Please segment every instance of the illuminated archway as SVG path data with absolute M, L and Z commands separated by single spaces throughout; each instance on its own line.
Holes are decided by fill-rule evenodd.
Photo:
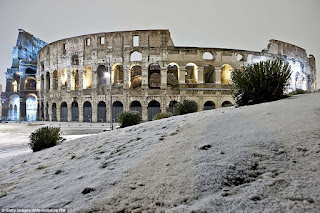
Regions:
M 83 71 L 83 89 L 87 89 L 91 88 L 92 84 L 92 71 L 91 67 L 87 66 L 86 66 Z
M 20 75 L 16 73 L 13 75 L 12 84 L 12 88 L 11 88 L 13 92 L 19 92 L 20 90 Z
M 141 87 L 142 81 L 142 69 L 140 65 L 133 65 L 130 70 L 130 74 L 131 78 L 130 79 L 130 88 L 133 89 Z
M 68 80 L 67 69 L 65 68 L 63 68 L 61 72 L 61 78 L 60 76 L 61 80 L 60 78 L 61 82 L 61 89 L 65 89 L 67 88 Z
M 79 88 L 79 71 L 77 69 L 73 69 L 71 73 L 70 85 L 70 89 L 73 90 L 78 90 Z
M 26 100 L 26 120 L 29 121 L 35 121 L 37 118 L 37 97 L 34 95 L 30 95 Z
M 36 79 L 33 77 L 27 77 L 25 80 L 25 90 L 36 90 Z
M 229 64 L 226 64 L 222 66 L 221 75 L 221 84 L 230 84 L 232 83 L 231 78 L 231 73 L 233 69 Z
M 54 70 L 53 73 L 53 80 L 52 78 L 53 82 L 53 89 L 56 90 L 58 89 L 58 74 L 57 70 Z
M 15 95 L 10 96 L 9 99 L 9 105 L 12 107 L 10 107 L 8 115 L 9 119 L 9 120 L 13 120 L 14 121 L 19 120 L 20 112 L 20 98 L 19 96 L 15 94 Z
M 198 81 L 198 66 L 196 64 L 192 63 L 188 63 L 186 66 L 185 83 L 197 83 Z
M 212 54 L 213 53 L 207 52 L 206 51 L 203 55 L 203 59 L 206 60 L 213 60 L 214 58 Z
M 112 68 L 113 73 L 112 71 L 112 73 L 113 77 L 112 77 L 114 85 L 115 84 L 122 84 L 123 82 L 124 75 L 123 72 L 123 67 L 122 65 L 118 63 L 118 64 L 113 65 Z

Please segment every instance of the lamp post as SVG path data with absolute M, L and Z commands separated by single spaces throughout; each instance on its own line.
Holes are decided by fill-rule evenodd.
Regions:
M 111 73 L 110 62 L 110 58 L 107 58 L 106 63 L 107 72 L 106 73 L 106 77 L 109 78 L 109 84 L 110 88 L 109 86 L 110 98 L 110 108 L 109 112 L 110 120 L 110 130 L 113 130 L 113 119 L 112 115 L 113 117 L 112 110 L 112 84 Z

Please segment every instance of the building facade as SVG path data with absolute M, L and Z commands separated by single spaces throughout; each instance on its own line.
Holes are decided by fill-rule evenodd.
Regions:
M 40 85 L 39 90 L 40 119 L 54 121 L 104 122 L 110 121 L 109 112 L 113 108 L 113 120 L 117 122 L 117 116 L 121 111 L 135 110 L 140 112 L 144 121 L 151 120 L 155 114 L 166 111 L 175 113 L 175 103 L 187 99 L 196 101 L 199 106 L 199 111 L 221 107 L 233 104 L 234 100 L 230 92 L 230 75 L 233 69 L 252 63 L 278 58 L 288 61 L 293 71 L 288 92 L 300 89 L 312 92 L 316 89 L 315 59 L 312 55 L 308 56 L 305 50 L 297 46 L 276 40 L 270 40 L 268 47 L 260 52 L 241 50 L 214 48 L 182 47 L 175 47 L 168 30 L 142 30 L 138 31 L 129 31 L 91 34 L 64 39 L 50 43 L 39 51 L 37 69 L 37 84 Z M 110 80 L 112 88 L 112 104 L 110 100 Z
M 5 92 L 1 92 L 1 102 L 2 108 L 1 110 L 2 114 L 1 116 L 2 120 L 21 121 L 32 121 L 37 119 L 38 99 L 38 91 L 36 83 L 37 54 L 40 49 L 46 45 L 46 43 L 27 32 L 19 28 L 19 31 L 16 45 L 12 52 L 12 66 L 6 70 L 6 83 Z

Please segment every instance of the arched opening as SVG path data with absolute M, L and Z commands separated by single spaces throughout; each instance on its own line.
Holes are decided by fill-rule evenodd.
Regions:
M 34 90 L 32 91 L 36 90 L 36 79 L 33 77 L 27 77 L 25 81 L 25 90 Z
M 86 101 L 83 106 L 83 118 L 84 122 L 92 122 L 92 110 L 91 103 L 88 101 Z
M 20 90 L 20 75 L 16 73 L 13 75 L 12 84 L 12 91 L 15 92 L 19 92 Z
M 72 55 L 71 64 L 74 65 L 79 65 L 79 62 L 78 55 Z
M 234 105 L 229 101 L 224 101 L 221 106 L 222 107 L 229 107 Z
M 207 83 L 215 83 L 215 77 L 214 73 L 215 69 L 212 65 L 206 65 L 204 68 L 203 77 L 204 75 L 204 82 Z
M 295 89 L 301 89 L 301 76 L 299 72 L 296 72 L 295 81 Z
M 113 113 L 113 118 L 112 118 L 114 122 L 119 122 L 118 115 L 119 117 L 119 114 L 123 112 L 123 104 L 119 101 L 117 101 L 113 103 L 113 107 L 112 111 L 113 109 L 112 115 Z
M 72 121 L 79 121 L 79 109 L 77 101 L 73 101 L 72 104 L 72 112 L 71 110 L 72 117 Z
M 79 71 L 77 69 L 73 69 L 71 73 L 70 89 L 73 90 L 78 90 L 79 88 Z
M 31 68 L 27 68 L 25 73 L 27 74 L 25 75 L 36 75 L 36 70 L 35 70 Z
M 210 110 L 215 109 L 215 103 L 212 101 L 209 101 L 205 102 L 204 106 L 204 110 Z
M 148 68 L 148 82 L 149 88 L 154 89 L 158 89 L 160 88 L 161 80 L 161 68 L 159 64 L 155 63 L 151 64 L 150 64 Z
M 133 101 L 130 105 L 130 110 L 132 111 L 136 111 L 140 113 L 141 116 L 142 114 L 142 106 L 140 102 L 138 101 Z
M 92 84 L 92 71 L 91 67 L 86 66 L 83 71 L 83 89 L 87 89 L 91 88 Z
M 98 108 L 97 119 L 98 122 L 106 122 L 106 105 L 104 101 L 100 101 L 98 104 Z
M 41 102 L 40 115 L 41 120 L 43 121 L 44 119 L 44 106 L 43 102 Z
M 46 74 L 46 91 L 49 91 L 50 89 L 50 74 L 48 71 Z
M 196 64 L 192 63 L 188 63 L 186 66 L 185 81 L 185 83 L 197 83 L 198 81 L 198 68 Z
M 46 121 L 49 121 L 49 105 L 47 101 L 46 106 L 46 112 L 45 117 L 46 115 Z
M 54 70 L 53 73 L 53 89 L 56 90 L 58 89 L 58 74 L 57 70 Z
M 167 85 L 173 86 L 177 86 L 179 82 L 178 79 L 179 68 L 177 64 L 173 63 L 171 63 L 168 65 L 167 72 Z
M 14 121 L 19 120 L 20 110 L 20 97 L 17 95 L 13 95 L 9 97 L 9 106 L 10 106 L 8 115 L 9 119 L 9 120 L 13 120 Z
M 221 83 L 224 84 L 229 84 L 233 83 L 231 81 L 231 73 L 233 68 L 228 64 L 226 64 L 222 66 L 221 77 Z
M 142 54 L 140 52 L 136 51 L 132 52 L 134 53 L 131 53 L 130 57 L 130 61 L 133 62 L 138 61 L 142 61 Z
M 173 115 L 177 115 L 177 111 L 176 107 L 178 102 L 174 100 L 175 101 L 170 101 L 168 106 L 167 111 L 168 112 L 172 113 Z
M 52 121 L 57 121 L 57 110 L 56 103 L 53 103 L 52 106 Z
M 157 114 L 161 112 L 160 103 L 158 101 L 152 100 L 154 101 L 149 102 L 148 107 L 148 121 L 154 120 L 153 119 L 153 117 Z
M 206 51 L 203 55 L 203 59 L 206 60 L 213 60 L 214 58 L 212 54 L 213 53 L 207 52 Z
M 105 93 L 105 89 L 107 84 L 106 83 L 107 79 L 106 75 L 107 71 L 105 66 L 104 65 L 100 65 L 97 70 L 97 83 L 98 95 L 104 95 Z
M 68 80 L 67 69 L 65 68 L 63 68 L 61 72 L 61 89 L 63 90 L 67 89 Z
M 63 122 L 69 121 L 68 120 L 68 111 L 67 104 L 68 103 L 65 102 L 61 103 L 60 117 L 60 121 Z
M 115 66 L 114 64 L 112 68 L 113 72 L 113 83 L 116 84 L 122 84 L 123 82 L 124 75 L 123 72 L 123 66 L 119 64 L 115 64 Z
M 130 88 L 134 89 L 136 88 L 140 88 L 142 83 L 142 69 L 140 65 L 135 65 L 130 69 L 131 77 L 131 81 Z

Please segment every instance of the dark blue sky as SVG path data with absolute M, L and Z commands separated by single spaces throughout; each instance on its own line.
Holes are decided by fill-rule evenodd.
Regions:
M 114 1 L 102 0 L 8 0 L 0 0 L 0 84 L 5 85 L 5 77 L 4 73 L 11 64 L 11 53 L 16 42 L 19 27 L 48 43 L 53 41 L 68 37 L 91 33 L 143 29 L 169 29 L 175 45 L 180 46 L 202 46 L 241 49 L 260 51 L 267 47 L 269 39 L 276 39 L 291 43 L 306 49 L 308 54 L 312 54 L 316 57 L 318 70 L 320 71 L 320 11 L 320 0 L 212 0 L 199 0 L 195 1 L 179 0 L 118 0 Z M 320 77 L 318 73 L 318 88 L 320 85 Z

